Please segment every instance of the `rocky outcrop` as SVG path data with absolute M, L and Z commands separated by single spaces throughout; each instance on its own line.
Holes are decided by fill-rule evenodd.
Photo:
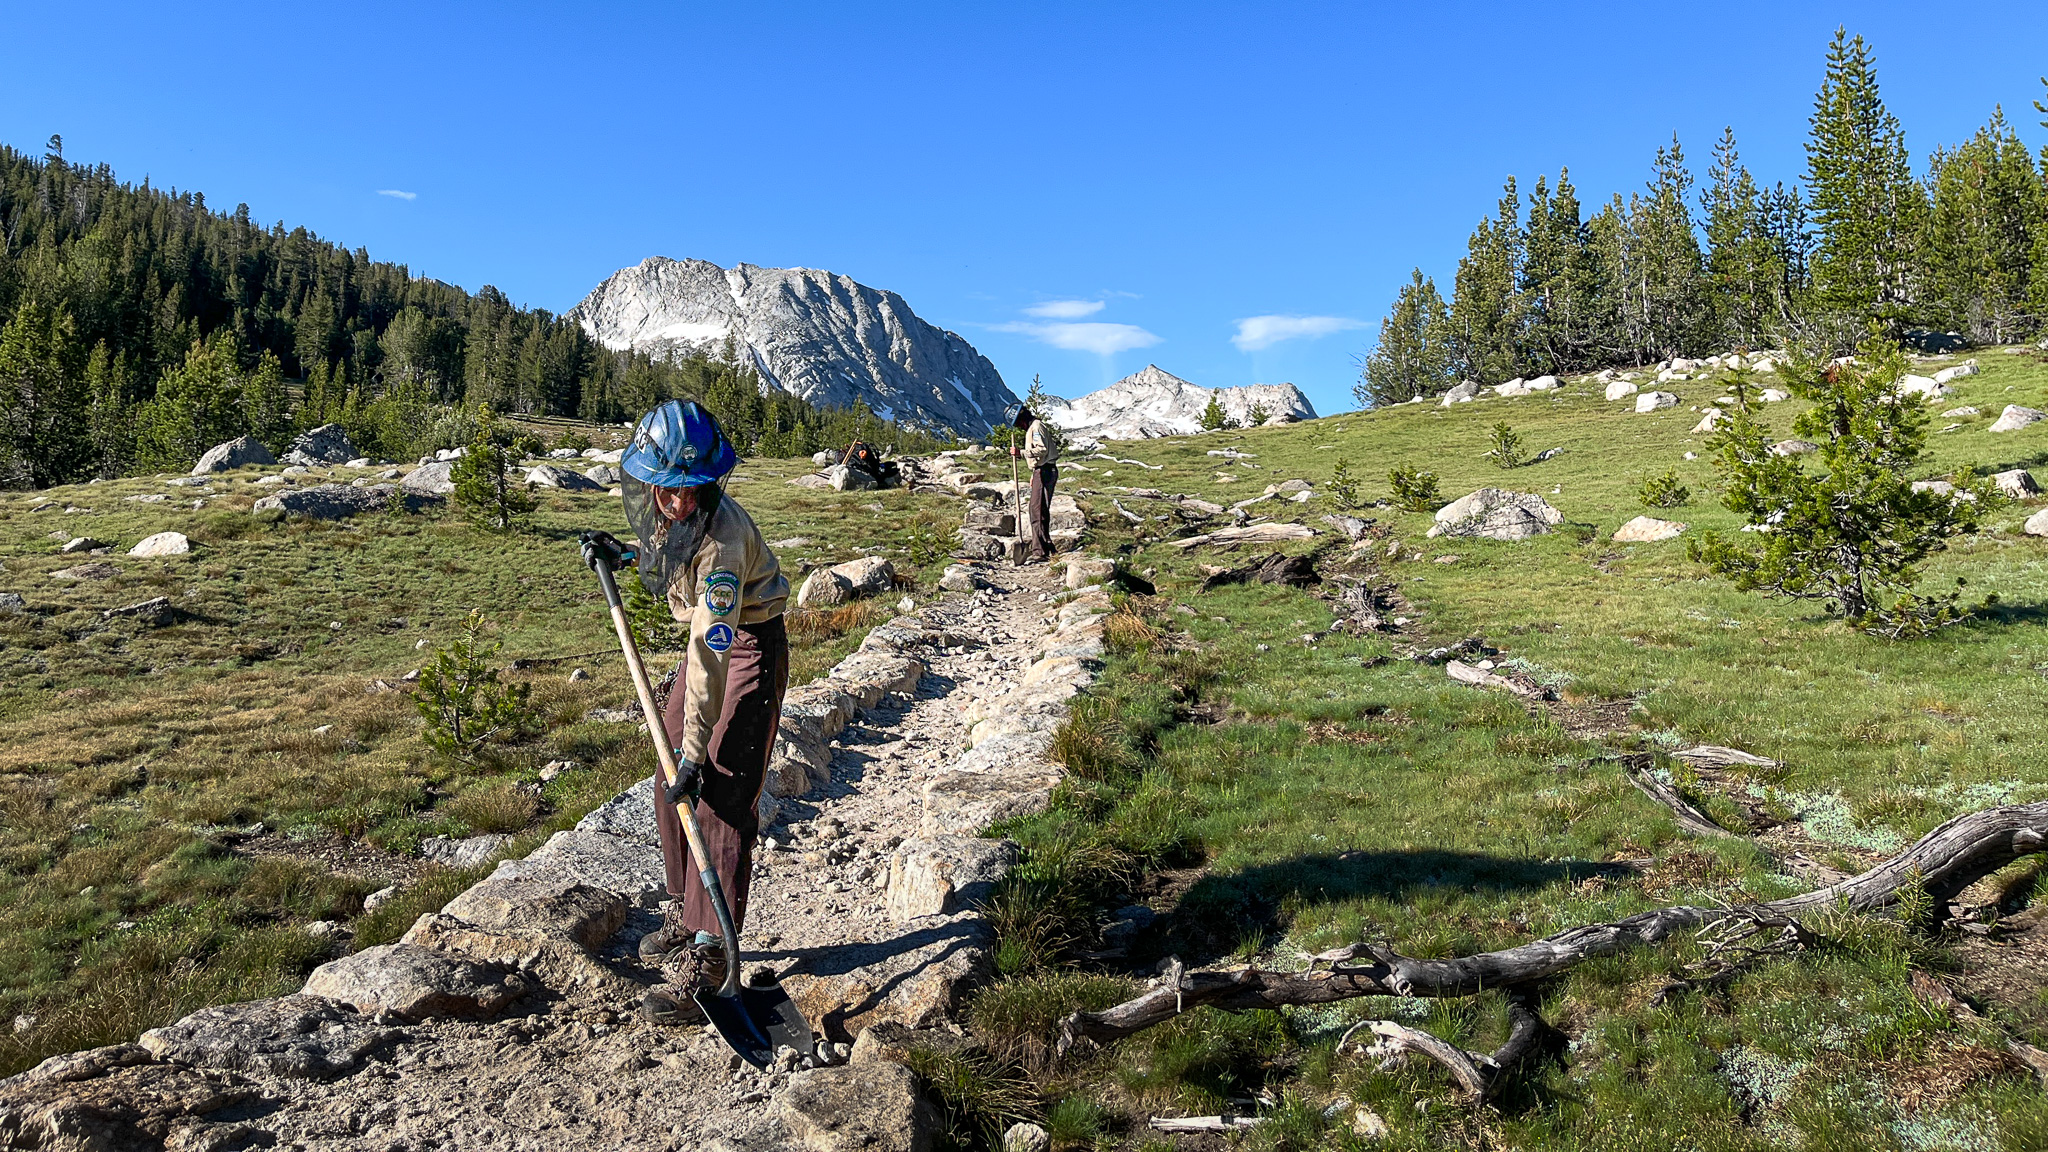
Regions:
M 1103 389 L 1051 407 L 1043 416 L 1072 436 L 1098 439 L 1137 439 L 1192 434 L 1201 431 L 1201 417 L 1213 397 L 1234 423 L 1243 426 L 1254 407 L 1264 407 L 1268 421 L 1284 416 L 1297 420 L 1317 418 L 1307 397 L 1294 384 L 1260 384 L 1208 389 L 1174 376 L 1151 364 L 1142 370 Z
M 249 466 L 266 466 L 278 463 L 268 449 L 253 437 L 246 435 L 214 446 L 200 457 L 191 474 L 197 476 Z
M 550 464 L 541 464 L 529 470 L 526 478 L 529 483 L 538 487 L 552 488 L 567 491 L 604 491 L 604 485 L 568 468 Z
M 964 339 L 921 320 L 900 296 L 821 270 L 764 268 L 743 264 L 727 270 L 705 261 L 653 257 L 610 276 L 567 314 L 606 347 L 655 353 L 722 352 L 730 341 L 770 385 L 824 407 L 849 407 L 860 401 L 883 417 L 927 428 L 945 428 L 967 437 L 985 436 L 1017 401 L 992 364 Z
M 1483 488 L 1447 505 L 1435 513 L 1433 526 L 1425 534 L 1429 537 L 1475 537 L 1509 541 L 1516 541 L 1551 532 L 1552 526 L 1562 522 L 1562 514 L 1539 496 L 1494 488 Z
M 307 981 L 304 993 L 343 1002 L 370 1016 L 382 1012 L 413 1021 L 439 1017 L 488 1018 L 527 990 L 518 976 L 462 958 L 402 943 L 375 946 L 318 967 Z
M 440 498 L 389 484 L 359 486 L 338 484 L 327 484 L 277 493 L 257 500 L 251 508 L 254 513 L 273 512 L 302 515 L 314 520 L 340 520 L 365 512 L 385 510 L 394 500 L 401 501 L 408 511 L 415 511 L 426 503 L 438 503 Z
M 282 459 L 285 464 L 309 467 L 322 464 L 344 464 L 359 457 L 341 424 L 330 423 L 311 429 L 295 438 Z

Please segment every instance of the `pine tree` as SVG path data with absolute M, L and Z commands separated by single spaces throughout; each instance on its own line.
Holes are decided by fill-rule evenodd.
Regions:
M 0 487 L 43 486 L 62 483 L 85 473 L 90 465 L 86 439 L 88 398 L 76 358 L 70 316 L 31 298 L 0 331 Z
M 111 355 L 107 344 L 103 341 L 96 345 L 87 362 L 85 380 L 88 397 L 87 436 L 90 446 L 90 476 L 102 478 L 115 478 L 125 474 L 133 463 L 136 444 L 135 407 L 130 398 L 129 374 L 126 358 Z
M 284 381 L 281 363 L 274 354 L 266 351 L 260 355 L 256 369 L 244 377 L 241 383 L 240 405 L 244 430 L 273 451 L 281 451 L 292 429 L 292 417 L 289 391 Z
M 1726 483 L 1724 505 L 1761 530 L 1747 540 L 1708 532 L 1688 547 L 1689 555 L 1744 590 L 1819 602 L 1860 630 L 1892 638 L 1920 635 L 1968 617 L 1957 593 L 1930 597 L 1913 592 L 1920 560 L 1945 548 L 1950 537 L 1975 531 L 1980 513 L 1996 494 L 1989 483 L 1957 485 L 1958 491 L 1913 490 L 1925 448 L 1927 409 L 1917 396 L 1900 396 L 1894 388 L 1910 365 L 1898 345 L 1876 335 L 1860 345 L 1855 362 L 1832 367 L 1799 362 L 1782 375 L 1795 393 L 1813 404 L 1793 421 L 1794 431 L 1819 443 L 1817 474 L 1808 472 L 1798 456 L 1779 456 L 1768 450 L 1773 434 L 1754 418 L 1747 382 L 1738 378 L 1732 419 L 1710 441 Z
M 1881 99 L 1872 54 L 1860 35 L 1853 38 L 1839 28 L 1829 48 L 1826 75 L 1815 100 L 1807 151 L 1810 206 L 1821 235 L 1812 270 L 1816 303 L 1838 315 L 1837 332 L 1860 331 L 1864 320 L 1875 317 L 1892 330 L 1903 324 L 1914 298 L 1910 275 L 1924 204 L 1922 188 L 1912 177 L 1902 130 Z
M 1984 342 L 2005 343 L 2033 328 L 2028 299 L 2035 249 L 2048 222 L 2048 192 L 2032 157 L 1999 111 L 1970 140 L 1953 151 L 1938 150 L 1930 162 L 1931 203 L 1918 252 L 1925 319 L 1941 327 L 1962 329 Z
M 1382 322 L 1378 346 L 1366 361 L 1352 393 L 1361 407 L 1382 407 L 1440 393 L 1455 383 L 1449 312 L 1433 284 L 1418 268 L 1413 271 L 1411 282 L 1402 288 L 1389 315 Z
M 1494 220 L 1481 222 L 1468 241 L 1468 254 L 1459 263 L 1451 308 L 1451 325 L 1458 372 L 1485 383 L 1505 380 L 1518 373 L 1521 363 L 1522 302 L 1518 287 L 1524 239 L 1520 221 L 1520 201 L 1514 178 L 1509 176 Z
M 514 527 L 537 507 L 527 484 L 511 477 L 514 449 L 498 442 L 504 438 L 504 431 L 498 427 L 491 409 L 486 406 L 478 412 L 479 430 L 450 473 L 453 500 L 478 526 L 495 531 L 505 531 Z
M 1764 199 L 1748 170 L 1740 162 L 1732 129 L 1727 127 L 1716 146 L 1710 180 L 1701 197 L 1707 246 L 1706 273 L 1710 308 L 1719 343 L 1742 348 L 1758 348 L 1768 344 L 1767 328 L 1776 320 L 1778 290 L 1785 277 L 1775 264 L 1779 251 L 1766 231 Z
M 224 341 L 192 343 L 180 368 L 161 379 L 155 397 L 138 412 L 137 464 L 144 469 L 186 470 L 210 447 L 243 434 L 248 429 L 243 410 L 243 379 Z
M 1555 191 L 1546 193 L 1544 178 L 1539 177 L 1531 199 L 1520 290 L 1527 305 L 1528 321 L 1524 367 L 1531 371 L 1568 372 L 1592 365 L 1599 342 L 1597 267 L 1588 250 L 1588 233 L 1568 170 L 1561 170 Z
M 1687 205 L 1692 179 L 1676 136 L 1668 148 L 1659 148 L 1654 162 L 1653 178 L 1631 214 L 1631 230 L 1643 287 L 1637 304 L 1641 309 L 1645 354 L 1661 358 L 1702 351 L 1711 337 L 1703 258 Z
M 1200 427 L 1205 431 L 1214 431 L 1226 429 L 1231 426 L 1231 421 L 1220 402 L 1219 394 L 1212 391 L 1207 405 L 1200 416 Z

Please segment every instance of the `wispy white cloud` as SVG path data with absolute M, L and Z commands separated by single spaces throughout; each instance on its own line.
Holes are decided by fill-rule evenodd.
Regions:
M 377 195 L 408 201 L 416 200 L 418 195 L 416 192 L 391 189 L 377 190 Z
M 1135 325 L 1103 322 L 1070 322 L 1036 323 L 1019 321 L 993 325 L 991 330 L 1022 334 L 1057 348 L 1090 352 L 1105 355 L 1127 350 L 1152 346 L 1161 342 L 1161 337 Z
M 1049 301 L 1028 307 L 1023 310 L 1027 315 L 1056 320 L 1076 320 L 1100 311 L 1105 307 L 1105 301 L 1070 299 Z
M 1237 332 L 1231 341 L 1242 351 L 1249 352 L 1261 350 L 1283 341 L 1301 338 L 1316 338 L 1339 332 L 1367 327 L 1363 321 L 1346 317 L 1318 316 L 1262 315 L 1239 320 Z

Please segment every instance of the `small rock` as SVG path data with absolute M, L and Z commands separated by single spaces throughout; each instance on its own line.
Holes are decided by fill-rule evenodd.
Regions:
M 10 592 L 0 592 L 0 614 L 23 614 L 26 610 L 25 600 L 22 594 Z
M 1609 401 L 1621 400 L 1638 393 L 1640 388 L 1634 383 L 1624 380 L 1616 380 L 1606 385 L 1604 392 L 1605 399 Z
M 1995 473 L 1991 478 L 2000 491 L 2009 497 L 2017 499 L 2038 495 L 2042 490 L 2029 471 L 2023 468 L 2019 468 Z
M 1990 432 L 2006 432 L 2022 429 L 2034 423 L 2048 418 L 2048 412 L 2015 405 L 2008 405 L 2003 410 L 2000 418 L 1989 427 Z
M 442 1017 L 478 1018 L 491 1016 L 527 990 L 524 981 L 499 969 L 456 956 L 405 943 L 378 945 L 318 967 L 309 979 L 304 992 L 346 1003 L 368 1016 L 386 1012 L 409 1021 Z
M 189 554 L 192 550 L 190 541 L 184 534 L 173 531 L 165 531 L 146 537 L 129 550 L 128 555 L 132 557 L 150 558 Z
M 899 601 L 897 606 L 900 614 L 910 614 L 916 609 L 916 603 L 913 597 L 905 596 Z
M 169 623 L 175 614 L 168 598 L 160 596 L 118 608 L 105 610 L 102 614 L 105 619 L 120 617 L 133 617 L 153 626 L 159 626 Z
M 1002 1140 L 1003 1152 L 1049 1152 L 1051 1145 L 1050 1137 L 1046 1129 L 1034 1123 L 1018 1122 L 1004 1132 Z
M 1648 413 L 1667 408 L 1675 407 L 1680 400 L 1675 394 L 1664 391 L 1655 391 L 1637 395 L 1634 410 L 1638 413 Z
M 98 549 L 110 547 L 106 543 L 91 537 L 76 537 L 63 544 L 58 551 L 62 553 L 73 553 L 83 551 L 89 552 Z
M 374 912 L 398 894 L 399 889 L 397 885 L 391 885 L 373 892 L 364 898 L 363 909 L 365 913 Z
M 1819 450 L 1819 445 L 1813 442 L 1797 439 L 1788 439 L 1771 444 L 1767 450 L 1771 455 L 1779 457 L 1811 453 Z
M 446 836 L 436 836 L 423 839 L 420 845 L 420 856 L 453 869 L 467 869 L 484 863 L 511 839 L 505 834 L 485 834 L 462 839 L 452 839 Z
M 590 675 L 586 669 L 579 667 L 572 669 L 568 677 L 569 681 L 574 682 L 584 681 L 590 679 Z
M 1663 520 L 1644 515 L 1635 517 L 1620 527 L 1613 535 L 1612 539 L 1618 542 L 1655 542 L 1674 538 L 1686 530 L 1687 523 Z
M 960 565 L 951 565 L 945 569 L 940 578 L 939 585 L 942 590 L 954 592 L 969 593 L 979 587 L 979 581 L 973 569 Z

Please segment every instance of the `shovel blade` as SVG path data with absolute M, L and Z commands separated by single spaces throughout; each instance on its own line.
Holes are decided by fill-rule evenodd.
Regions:
M 779 983 L 757 986 L 742 985 L 737 996 L 727 997 L 708 989 L 699 990 L 694 998 L 718 1033 L 736 1053 L 756 1068 L 767 1069 L 781 1047 L 793 1049 L 799 1057 L 814 1057 L 814 1039 L 810 1026 Z

